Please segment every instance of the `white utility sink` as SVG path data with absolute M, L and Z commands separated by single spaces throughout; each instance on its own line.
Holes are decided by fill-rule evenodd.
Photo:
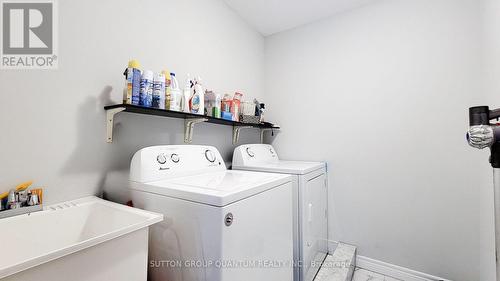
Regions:
M 164 220 L 162 215 L 114 203 L 95 197 L 87 197 L 46 207 L 43 211 L 7 218 L 0 220 L 0 246 L 0 277 L 1 281 L 20 280 L 26 281 L 37 280 L 70 280 L 74 281 L 109 280 L 147 280 L 148 234 L 148 226 Z

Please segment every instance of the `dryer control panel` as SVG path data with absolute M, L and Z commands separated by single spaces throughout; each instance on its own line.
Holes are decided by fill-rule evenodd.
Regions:
M 279 158 L 276 152 L 272 146 L 267 144 L 248 144 L 246 145 L 242 145 L 236 148 L 233 155 L 233 165 L 246 166 L 257 163 L 269 163 L 278 162 Z
M 163 146 L 153 146 L 144 148 L 136 152 L 132 158 L 130 170 L 130 180 L 137 182 L 149 182 L 178 177 L 183 176 L 199 174 L 209 172 L 222 171 L 226 170 L 225 164 L 219 152 L 216 148 L 211 146 L 189 145 L 167 145 Z

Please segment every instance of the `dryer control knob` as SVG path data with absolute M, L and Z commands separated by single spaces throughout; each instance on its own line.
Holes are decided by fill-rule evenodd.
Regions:
M 177 163 L 181 160 L 180 159 L 178 155 L 178 154 L 173 153 L 172 155 L 171 153 L 171 158 L 172 162 Z
M 157 157 L 157 162 L 160 164 L 165 164 L 167 160 L 164 154 L 159 154 Z
M 210 150 L 207 149 L 205 152 L 205 156 L 208 161 L 211 162 L 215 162 L 216 158 L 215 154 Z

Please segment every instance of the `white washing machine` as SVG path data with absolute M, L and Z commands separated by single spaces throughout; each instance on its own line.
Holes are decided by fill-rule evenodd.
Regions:
M 294 281 L 309 281 L 313 280 L 328 252 L 328 220 L 327 203 L 328 193 L 326 169 L 325 163 L 319 162 L 291 161 L 280 160 L 273 147 L 266 144 L 247 144 L 238 147 L 234 150 L 232 168 L 236 170 L 259 171 L 281 174 L 288 174 L 293 175 L 294 183 L 293 193 L 294 219 L 294 258 L 295 264 Z
M 164 214 L 164 221 L 155 225 L 150 231 L 148 280 L 159 281 L 288 281 L 293 279 L 293 262 L 292 179 L 289 175 L 272 174 L 256 172 L 227 170 L 223 160 L 217 149 L 209 146 L 184 145 L 147 147 L 136 152 L 131 162 L 130 179 L 131 196 L 135 207 Z

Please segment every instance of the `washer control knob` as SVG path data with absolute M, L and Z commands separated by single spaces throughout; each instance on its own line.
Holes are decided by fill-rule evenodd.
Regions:
M 249 148 L 251 147 L 247 147 L 246 150 L 247 154 L 251 157 L 255 157 L 255 156 L 254 152 Z
M 211 162 L 215 162 L 216 158 L 215 154 L 210 150 L 207 149 L 205 152 L 205 156 L 208 161 Z
M 164 154 L 159 154 L 157 157 L 157 162 L 160 164 L 165 164 L 167 160 Z
M 174 153 L 172 155 L 171 153 L 171 158 L 172 162 L 177 163 L 180 161 L 180 158 L 178 154 Z
M 269 150 L 271 154 L 275 154 L 274 150 L 271 148 L 269 148 Z

